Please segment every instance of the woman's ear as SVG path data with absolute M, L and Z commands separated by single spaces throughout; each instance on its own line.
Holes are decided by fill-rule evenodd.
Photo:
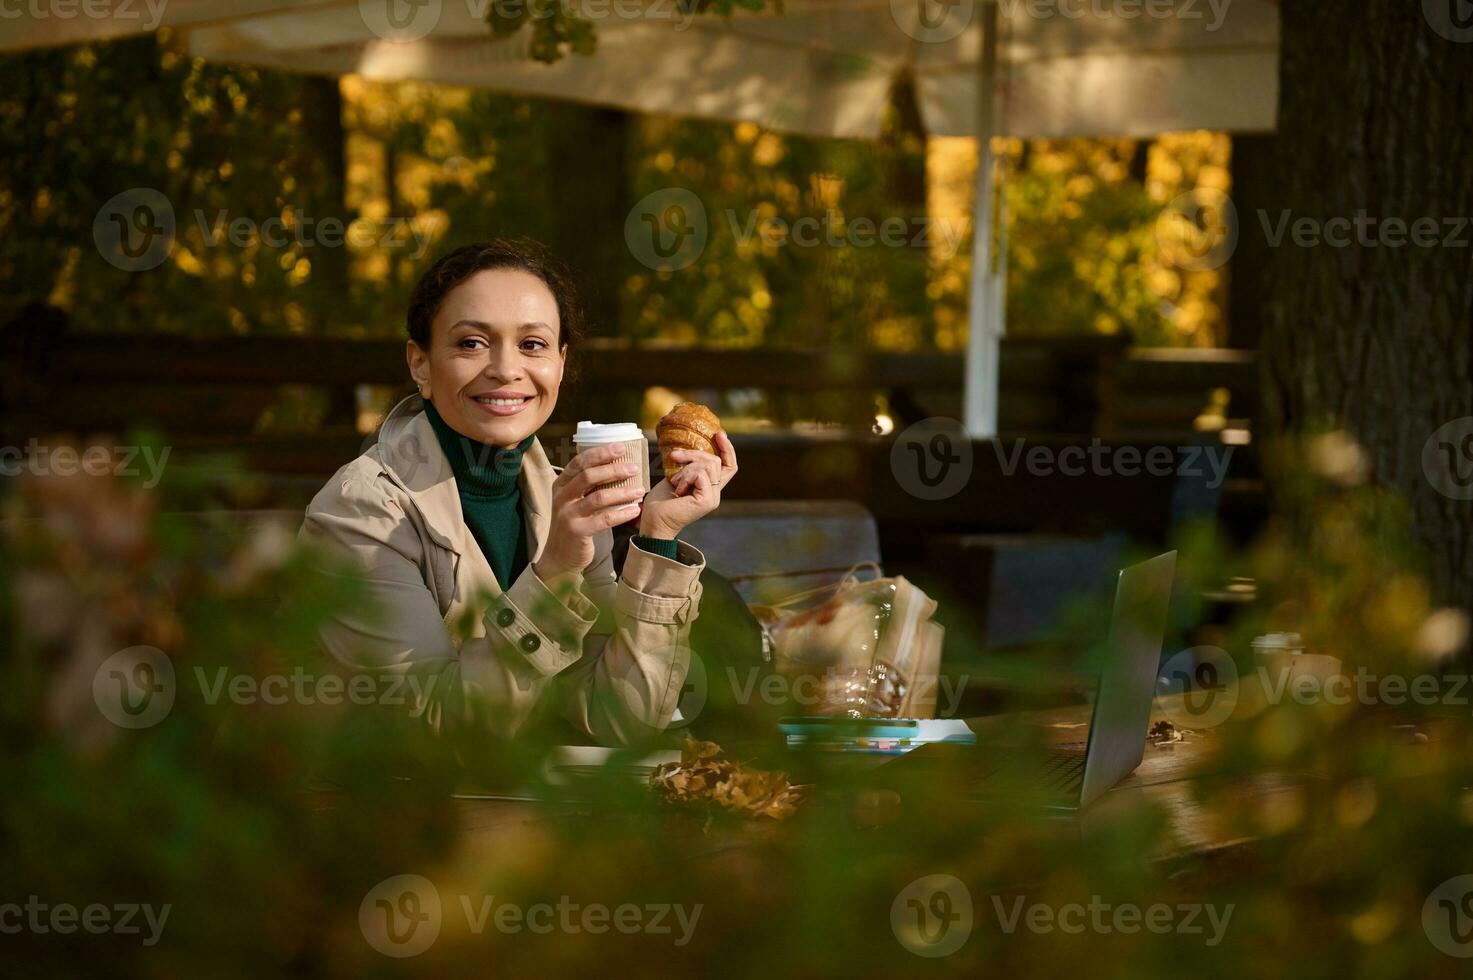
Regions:
M 411 377 L 418 388 L 422 397 L 428 399 L 430 395 L 430 381 L 429 356 L 414 340 L 408 340 L 406 346 L 406 359 Z

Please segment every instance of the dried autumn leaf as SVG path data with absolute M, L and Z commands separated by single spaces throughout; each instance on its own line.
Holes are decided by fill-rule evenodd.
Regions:
M 805 788 L 791 786 L 785 774 L 751 768 L 726 758 L 720 747 L 713 742 L 698 742 L 688 739 L 683 743 L 681 761 L 659 766 L 651 776 L 651 787 L 669 803 L 688 806 L 711 805 L 750 816 L 783 819 L 795 812 L 805 795 Z

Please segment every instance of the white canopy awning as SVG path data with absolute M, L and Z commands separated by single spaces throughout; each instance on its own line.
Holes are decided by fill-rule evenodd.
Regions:
M 211 59 L 388 80 L 417 79 L 613 105 L 636 111 L 754 122 L 773 128 L 824 136 L 863 137 L 879 133 L 887 88 L 901 69 L 914 71 L 926 129 L 935 135 L 975 135 L 975 94 L 983 32 L 969 26 L 981 17 L 981 0 L 789 0 L 782 14 L 682 15 L 674 0 L 568 0 L 572 8 L 596 22 L 599 49 L 593 57 L 569 56 L 550 66 L 529 59 L 527 28 L 507 40 L 492 40 L 483 17 L 490 0 L 363 0 L 331 0 L 266 14 L 245 15 L 189 31 L 190 52 Z M 1000 0 L 998 63 L 1006 95 L 999 136 L 1146 135 L 1177 129 L 1271 130 L 1276 106 L 1277 8 L 1264 0 L 1221 3 L 1219 15 L 1206 0 Z M 389 5 L 399 5 L 400 21 L 388 21 Z
M 937 135 L 975 136 L 975 84 L 982 47 L 982 0 L 787 0 L 783 14 L 683 15 L 675 0 L 564 0 L 571 10 L 595 22 L 599 48 L 593 57 L 568 56 L 550 66 L 527 58 L 528 27 L 506 40 L 493 39 L 483 19 L 491 0 L 71 0 L 7 5 L 0 12 L 0 51 L 93 40 L 167 27 L 185 29 L 190 52 L 208 59 L 387 80 L 415 79 L 606 104 L 636 111 L 754 122 L 776 129 L 837 137 L 874 136 L 879 130 L 887 86 L 901 69 L 914 71 L 926 129 Z M 1087 135 L 1143 136 L 1178 129 L 1272 130 L 1276 103 L 1278 15 L 1271 0 L 999 0 L 998 79 L 1006 91 L 997 134 L 1024 137 Z

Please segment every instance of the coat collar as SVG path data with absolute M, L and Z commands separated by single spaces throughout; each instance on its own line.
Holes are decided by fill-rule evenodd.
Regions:
M 468 560 L 492 593 L 501 592 L 485 558 L 465 522 L 453 473 L 417 395 L 410 395 L 391 410 L 380 429 L 376 446 L 379 461 L 388 477 L 408 493 L 420 513 L 432 540 Z M 538 559 L 549 532 L 551 513 L 551 489 L 556 473 L 539 440 L 535 438 L 523 455 L 519 480 L 527 539 L 528 562 Z

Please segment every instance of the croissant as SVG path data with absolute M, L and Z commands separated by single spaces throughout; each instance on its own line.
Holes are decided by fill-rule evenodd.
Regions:
M 721 421 L 712 411 L 703 405 L 690 402 L 679 403 L 657 423 L 656 432 L 665 478 L 671 478 L 683 465 L 672 460 L 670 454 L 673 450 L 684 449 L 715 453 L 714 436 L 721 428 Z

